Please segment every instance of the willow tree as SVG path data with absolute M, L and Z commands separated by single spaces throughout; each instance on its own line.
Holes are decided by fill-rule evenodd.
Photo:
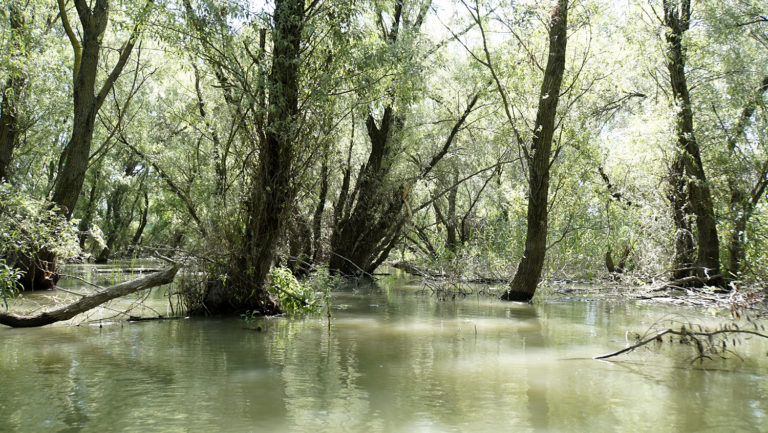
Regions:
M 52 199 L 64 215 L 71 217 L 81 192 L 88 167 L 97 114 L 123 71 L 140 36 L 143 22 L 152 7 L 152 0 L 148 0 L 142 7 L 139 18 L 127 39 L 118 50 L 118 58 L 110 71 L 97 90 L 97 82 L 106 29 L 109 22 L 110 4 L 109 0 L 96 0 L 93 4 L 83 0 L 74 0 L 75 7 L 80 24 L 79 32 L 70 22 L 65 0 L 58 0 L 62 25 L 71 45 L 74 57 L 73 78 L 73 93 L 74 112 L 71 136 L 61 156 Z
M 559 0 L 554 8 L 549 26 L 549 54 L 541 86 L 539 102 L 530 150 L 526 150 L 526 158 L 528 162 L 528 192 L 527 229 L 524 253 L 508 289 L 502 296 L 502 299 L 516 301 L 528 301 L 533 297 L 542 273 L 547 246 L 550 170 L 552 162 L 552 143 L 556 127 L 555 122 L 558 104 L 561 94 L 561 86 L 565 69 L 567 36 L 568 0 Z
M 703 24 L 702 42 L 696 42 L 697 46 L 708 47 L 694 61 L 704 58 L 693 68 L 714 70 L 715 74 L 709 74 L 697 89 L 698 129 L 702 141 L 712 148 L 711 167 L 726 167 L 726 169 L 711 172 L 715 205 L 722 205 L 716 212 L 719 216 L 727 260 L 723 260 L 724 273 L 727 279 L 743 279 L 745 269 L 756 269 L 747 262 L 748 255 L 754 255 L 752 248 L 761 249 L 754 222 L 763 216 L 759 208 L 768 185 L 768 159 L 766 155 L 766 136 L 763 132 L 766 127 L 766 97 L 768 93 L 768 75 L 763 67 L 768 60 L 768 5 L 763 2 L 703 2 L 698 3 L 697 12 Z
M 412 188 L 419 182 L 424 180 L 449 151 L 461 129 L 478 102 L 479 92 L 469 97 L 466 105 L 443 142 L 435 152 L 419 163 L 415 173 L 406 177 L 396 173 L 398 165 L 406 159 L 405 148 L 406 137 L 404 133 L 408 118 L 409 100 L 397 92 L 394 85 L 384 90 L 383 107 L 372 104 L 366 116 L 365 125 L 370 147 L 367 159 L 358 172 L 355 184 L 351 183 L 351 170 L 347 167 L 335 207 L 329 267 L 332 272 L 348 275 L 359 275 L 371 274 L 388 256 L 391 250 L 401 239 L 403 226 L 409 221 L 408 199 Z M 379 36 L 389 67 L 403 67 L 397 63 L 418 62 L 415 43 L 432 1 L 417 1 L 393 0 L 391 15 L 385 18 L 384 11 L 378 11 Z M 415 78 L 408 75 L 414 68 L 396 72 L 398 79 L 407 82 Z M 403 59 L 404 52 L 409 58 Z
M 79 21 L 79 26 L 70 22 L 66 0 L 58 0 L 59 19 L 73 51 L 72 85 L 73 113 L 71 135 L 59 158 L 51 200 L 60 214 L 67 218 L 71 217 L 81 193 L 91 157 L 91 149 L 99 111 L 121 75 L 140 36 L 142 26 L 152 7 L 152 0 L 147 1 L 140 10 L 135 24 L 117 52 L 117 59 L 105 79 L 97 86 L 103 65 L 103 52 L 108 48 L 105 44 L 110 12 L 110 0 L 98 0 L 91 2 L 84 0 L 73 0 Z M 21 260 L 20 266 L 24 271 L 22 283 L 26 289 L 49 288 L 56 280 L 56 254 L 45 249 Z
M 550 172 L 554 159 L 558 152 L 553 152 L 552 144 L 557 126 L 558 103 L 562 95 L 561 87 L 565 70 L 568 21 L 568 0 L 558 0 L 552 10 L 548 25 L 548 37 L 549 43 L 547 59 L 540 88 L 535 121 L 531 134 L 530 144 L 525 142 L 525 133 L 518 128 L 513 104 L 499 74 L 499 68 L 491 53 L 483 16 L 477 3 L 473 6 L 465 4 L 480 32 L 482 39 L 482 55 L 472 54 L 476 61 L 486 68 L 496 86 L 509 127 L 513 130 L 517 145 L 522 153 L 527 169 L 527 202 L 526 234 L 524 252 L 509 288 L 502 294 L 502 299 L 514 301 L 529 301 L 533 297 L 541 276 L 547 249 L 550 177 Z
M 296 194 L 297 159 L 300 152 L 301 111 L 299 105 L 303 61 L 302 51 L 307 42 L 303 34 L 306 20 L 313 11 L 307 10 L 303 0 L 277 0 L 272 18 L 271 68 L 265 67 L 266 30 L 237 35 L 227 26 L 225 9 L 219 10 L 212 4 L 197 6 L 184 0 L 186 16 L 199 44 L 199 53 L 212 71 L 232 114 L 237 120 L 240 137 L 255 156 L 255 160 L 246 160 L 246 180 L 243 192 L 241 231 L 234 255 L 225 266 L 226 284 L 211 285 L 203 300 L 206 310 L 215 313 L 241 312 L 247 310 L 268 314 L 279 312 L 280 307 L 267 290 L 266 281 L 276 253 L 276 249 Z M 259 44 L 250 46 L 252 36 Z M 243 65 L 238 57 L 242 54 L 246 60 Z
M 746 255 L 746 242 L 748 225 L 768 187 L 768 157 L 763 157 L 757 164 L 756 170 L 740 170 L 741 173 L 732 173 L 728 177 L 729 201 L 732 226 L 727 239 L 728 262 L 726 267 L 728 277 L 732 279 L 737 278 L 743 268 Z M 765 93 L 768 93 L 768 76 L 766 76 L 758 87 L 754 95 L 748 99 L 740 114 L 735 126 L 728 136 L 726 141 L 728 157 L 738 160 L 742 158 L 738 145 L 742 139 L 747 137 L 746 133 L 754 118 L 756 109 Z
M 663 23 L 665 27 L 666 53 L 666 64 L 669 75 L 669 82 L 676 111 L 676 144 L 675 155 L 670 168 L 668 197 L 672 205 L 673 219 L 675 226 L 675 237 L 674 276 L 678 280 L 694 277 L 701 282 L 718 282 L 720 270 L 719 243 L 712 196 L 702 161 L 700 147 L 695 137 L 693 112 L 686 71 L 687 52 L 684 42 L 685 33 L 689 30 L 691 19 L 691 0 L 663 0 Z M 691 218 L 695 219 L 695 243 Z M 694 249 L 697 255 L 694 260 Z

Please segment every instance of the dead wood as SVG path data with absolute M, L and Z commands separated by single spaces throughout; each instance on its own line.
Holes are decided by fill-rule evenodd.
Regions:
M 180 268 L 181 264 L 175 264 L 170 267 L 158 272 L 132 280 L 107 287 L 90 295 L 84 296 L 76 301 L 51 310 L 32 315 L 22 315 L 6 312 L 0 312 L 0 324 L 12 327 L 38 327 L 70 319 L 77 315 L 90 310 L 113 299 L 128 295 L 139 291 L 171 283 Z
M 602 355 L 596 356 L 593 359 L 599 360 L 614 357 L 629 352 L 653 342 L 663 342 L 663 336 L 670 334 L 689 339 L 695 345 L 698 356 L 694 359 L 710 358 L 708 352 L 716 353 L 720 346 L 713 343 L 713 338 L 739 334 L 755 336 L 768 339 L 768 335 L 757 331 L 734 328 L 727 328 L 714 331 L 703 331 L 695 332 L 687 329 L 683 326 L 680 330 L 668 328 L 657 333 L 647 338 L 628 346 L 623 349 Z M 723 342 L 722 348 L 725 349 L 725 343 Z

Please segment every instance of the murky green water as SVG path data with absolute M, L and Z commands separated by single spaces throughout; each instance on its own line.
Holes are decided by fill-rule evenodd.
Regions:
M 752 342 L 741 346 L 747 360 L 709 363 L 706 369 L 688 367 L 691 352 L 685 347 L 640 352 L 612 363 L 592 360 L 592 356 L 624 347 L 626 330 L 643 331 L 656 320 L 676 310 L 667 307 L 599 301 L 589 302 L 551 302 L 532 306 L 506 303 L 480 297 L 440 302 L 417 292 L 419 287 L 387 282 L 383 286 L 336 293 L 330 332 L 325 318 L 263 320 L 261 332 L 244 328 L 242 321 L 231 319 L 122 323 L 106 326 L 53 327 L 25 330 L 0 328 L 0 431 L 38 432 L 113 431 L 148 432 L 452 432 L 547 431 L 558 432 L 639 431 L 665 432 L 726 431 L 768 431 L 768 366 L 765 342 Z

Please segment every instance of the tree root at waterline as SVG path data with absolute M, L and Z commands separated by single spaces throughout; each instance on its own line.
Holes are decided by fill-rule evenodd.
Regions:
M 69 319 L 94 308 L 113 299 L 124 296 L 143 290 L 171 283 L 182 265 L 174 264 L 161 271 L 132 280 L 107 287 L 93 294 L 87 295 L 76 301 L 63 305 L 51 310 L 31 315 L 22 315 L 0 311 L 0 324 L 12 327 L 38 327 Z

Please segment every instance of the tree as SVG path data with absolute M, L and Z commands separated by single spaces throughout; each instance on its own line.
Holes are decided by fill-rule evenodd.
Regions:
M 548 24 L 549 52 L 539 94 L 538 107 L 530 147 L 523 143 L 522 134 L 518 131 L 507 93 L 502 84 L 488 46 L 488 41 L 478 3 L 473 8 L 465 3 L 481 33 L 484 57 L 472 56 L 490 72 L 502 101 L 503 107 L 508 122 L 515 133 L 517 144 L 523 151 L 528 171 L 527 181 L 528 185 L 527 228 L 524 253 L 509 287 L 502 296 L 503 300 L 526 301 L 532 299 L 539 282 L 544 264 L 547 246 L 550 177 L 553 155 L 552 146 L 556 125 L 557 108 L 561 95 L 561 86 L 565 70 L 568 21 L 568 0 L 560 0 L 555 5 Z
M 390 252 L 401 239 L 401 232 L 409 217 L 408 212 L 404 212 L 412 189 L 419 182 L 424 180 L 448 152 L 479 99 L 480 93 L 474 93 L 443 143 L 428 161 L 419 161 L 416 173 L 409 178 L 394 175 L 397 165 L 404 160 L 404 129 L 407 122 L 408 100 L 391 87 L 387 92 L 379 120 L 373 106 L 366 115 L 365 126 L 371 149 L 367 159 L 358 173 L 354 186 L 349 191 L 351 175 L 350 169 L 346 170 L 335 208 L 336 217 L 331 238 L 331 251 L 328 265 L 331 271 L 346 275 L 369 275 L 386 260 Z M 380 34 L 385 49 L 396 61 L 402 45 L 411 42 L 417 36 L 431 4 L 429 1 L 408 4 L 403 0 L 395 0 L 390 27 L 386 26 L 382 10 L 378 18 Z M 406 61 L 415 61 L 413 51 Z
M 25 74 L 17 67 L 11 67 L 9 76 L 0 91 L 0 182 L 8 181 L 8 170 L 19 135 L 19 101 L 23 96 L 27 81 Z M 11 30 L 9 47 L 14 53 L 14 57 L 24 56 L 26 51 L 25 34 L 26 25 L 25 17 L 14 2 L 8 2 L 7 7 L 7 14 Z
M 663 0 L 663 24 L 665 24 L 667 49 L 666 64 L 668 70 L 673 101 L 676 106 L 676 154 L 670 168 L 668 197 L 672 205 L 675 227 L 675 239 L 674 278 L 681 279 L 694 275 L 703 281 L 717 283 L 720 272 L 719 241 L 711 191 L 703 166 L 700 149 L 695 136 L 692 104 L 686 74 L 686 51 L 684 43 L 684 33 L 690 29 L 691 11 L 691 0 Z M 693 257 L 694 243 L 691 216 L 695 217 L 697 254 L 694 262 Z
M 74 53 L 73 86 L 74 115 L 71 137 L 62 154 L 57 175 L 52 201 L 59 206 L 64 215 L 71 217 L 83 186 L 88 165 L 95 126 L 96 117 L 106 98 L 120 76 L 139 38 L 143 22 L 152 7 L 152 0 L 148 0 L 143 7 L 140 16 L 129 37 L 118 50 L 119 58 L 97 92 L 96 87 L 99 62 L 104 36 L 109 20 L 110 0 L 97 0 L 92 8 L 85 0 L 74 0 L 81 26 L 82 36 L 78 37 L 70 23 L 64 0 L 57 0 L 59 7 L 62 24 L 71 44 Z
M 243 74 L 235 57 L 234 46 L 226 33 L 224 22 L 195 10 L 190 1 L 184 0 L 186 14 L 191 27 L 202 43 L 202 54 L 212 69 L 224 92 L 224 98 L 237 116 L 245 138 L 251 148 L 257 151 L 257 160 L 249 179 L 245 194 L 243 230 L 236 256 L 227 273 L 227 284 L 209 291 L 204 301 L 207 311 L 222 313 L 226 312 L 252 310 L 270 315 L 281 310 L 267 290 L 266 282 L 286 220 L 296 193 L 293 177 L 296 173 L 295 165 L 299 147 L 300 117 L 299 104 L 302 58 L 303 30 L 308 13 L 303 0 L 277 0 L 273 14 L 272 51 L 271 70 L 265 81 L 265 87 L 260 87 L 258 75 L 254 86 L 250 77 Z M 210 28 L 205 24 L 213 24 L 213 29 L 224 33 L 223 45 L 225 50 L 215 44 Z M 266 95 L 266 107 L 255 106 L 264 99 L 260 95 Z M 253 55 L 250 60 L 257 63 L 264 58 Z M 260 32 L 262 50 L 266 33 Z

